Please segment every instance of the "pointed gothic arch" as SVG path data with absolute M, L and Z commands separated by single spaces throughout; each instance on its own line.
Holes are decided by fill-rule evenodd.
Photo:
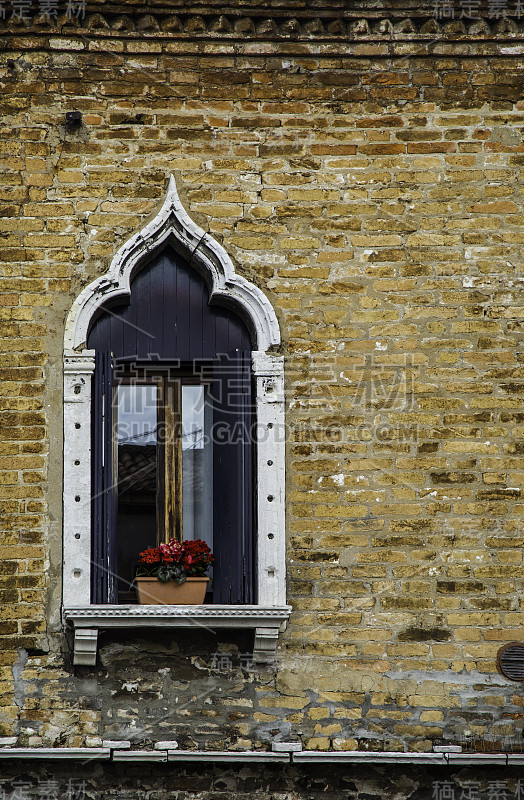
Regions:
M 274 309 L 264 293 L 254 284 L 236 273 L 230 258 L 222 246 L 192 221 L 180 202 L 173 175 L 171 176 L 165 201 L 157 215 L 140 231 L 134 234 L 116 253 L 106 274 L 91 282 L 76 299 L 67 317 L 64 341 L 64 350 L 74 350 L 85 345 L 89 327 L 98 310 L 110 301 L 130 295 L 132 278 L 138 269 L 156 253 L 168 244 L 194 269 L 203 277 L 208 287 L 210 303 L 217 303 L 234 308 L 244 320 L 251 333 L 254 350 L 265 352 L 281 343 L 280 330 Z

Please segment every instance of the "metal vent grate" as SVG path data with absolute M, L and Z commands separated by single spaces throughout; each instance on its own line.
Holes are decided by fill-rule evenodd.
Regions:
M 499 671 L 508 679 L 514 681 L 524 681 L 524 643 L 513 642 L 504 646 L 498 651 L 497 664 Z

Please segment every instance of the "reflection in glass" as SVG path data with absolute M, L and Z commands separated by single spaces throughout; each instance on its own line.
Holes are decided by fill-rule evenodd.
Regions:
M 153 385 L 121 385 L 117 387 L 118 511 L 118 567 L 120 591 L 126 591 L 133 578 L 134 565 L 139 552 L 156 542 L 157 532 L 156 496 L 157 492 L 157 387 Z
M 206 394 L 205 387 L 200 385 L 183 385 L 182 390 L 182 463 L 183 485 L 182 491 L 183 501 L 183 539 L 202 539 L 213 549 L 212 510 L 212 473 L 213 465 L 211 435 L 211 410 L 210 403 L 206 403 Z
M 165 496 L 174 497 L 174 513 L 180 519 L 183 539 L 202 539 L 213 549 L 213 455 L 211 437 L 212 413 L 211 404 L 206 401 L 206 388 L 201 385 L 176 385 L 164 379 L 157 384 L 119 385 L 116 392 L 116 430 L 118 506 L 118 562 L 119 590 L 122 602 L 129 600 L 123 593 L 129 591 L 139 552 L 162 541 L 168 541 L 174 534 L 174 527 L 165 521 L 164 508 Z M 176 452 L 181 456 L 182 475 L 181 488 L 181 503 L 173 489 L 176 484 L 175 473 L 177 459 L 169 455 Z M 181 419 L 181 431 L 177 428 L 176 419 Z M 169 403 L 169 410 L 161 403 Z

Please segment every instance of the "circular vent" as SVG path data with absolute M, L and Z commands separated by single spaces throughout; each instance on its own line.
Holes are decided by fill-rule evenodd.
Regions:
M 497 660 L 497 666 L 500 672 L 507 678 L 513 681 L 524 681 L 524 643 L 513 642 L 504 646 L 498 651 Z

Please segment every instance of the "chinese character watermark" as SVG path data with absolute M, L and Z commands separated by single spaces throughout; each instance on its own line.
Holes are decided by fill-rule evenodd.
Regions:
M 85 18 L 86 6 L 85 0 L 67 0 L 66 10 L 66 14 L 67 18 L 71 20 L 75 19 L 78 20 L 82 20 Z
M 39 5 L 39 12 L 42 17 L 46 18 L 50 21 L 56 21 L 58 14 L 59 8 L 59 4 L 58 0 L 40 0 Z
M 480 14 L 481 8 L 485 8 L 487 18 L 491 20 L 499 20 L 505 18 L 514 18 L 519 19 L 523 16 L 524 6 L 524 0 L 488 0 L 486 9 L 481 0 L 432 0 L 432 5 L 433 17 L 438 20 L 445 21 L 450 21 L 456 19 L 468 19 L 472 20 L 480 18 Z
M 38 0 L 38 15 L 41 22 L 46 21 L 51 25 L 56 24 L 60 13 L 63 13 L 69 21 L 79 23 L 85 19 L 86 13 L 86 0 Z M 30 24 L 32 21 L 32 0 L 0 0 L 0 19 L 7 19 L 22 24 Z
M 253 669 L 254 664 L 252 652 L 239 653 L 237 658 L 234 658 L 232 654 L 216 652 L 212 654 L 211 661 L 211 668 L 221 670 L 231 670 L 235 668 L 237 663 L 240 668 L 245 670 L 249 670 Z
M 453 782 L 445 780 L 443 781 L 437 781 L 433 782 L 433 787 L 432 800 L 455 800 L 455 786 Z
M 432 800 L 524 800 L 524 781 L 520 780 L 516 781 L 514 789 L 509 786 L 506 780 L 488 780 L 483 788 L 479 781 L 469 781 L 461 782 L 457 784 L 451 780 L 434 781 L 432 784 Z
M 21 22 L 25 22 L 29 23 L 31 20 L 30 12 L 31 10 L 31 0 L 11 0 L 12 9 L 12 13 L 10 19 Z

